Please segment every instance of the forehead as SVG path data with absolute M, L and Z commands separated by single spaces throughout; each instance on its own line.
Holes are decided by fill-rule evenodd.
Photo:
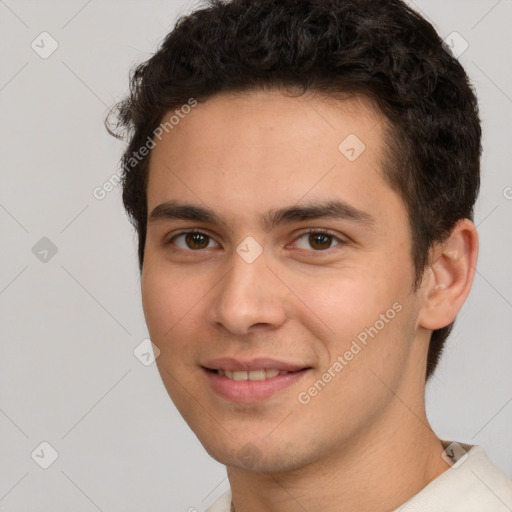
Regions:
M 189 203 L 206 204 L 217 211 L 236 215 L 241 218 L 302 201 L 334 200 L 341 199 L 361 209 L 371 209 L 376 216 L 399 199 L 382 178 L 385 141 L 385 121 L 367 98 L 355 96 L 340 100 L 310 94 L 294 97 L 275 91 L 262 91 L 240 94 L 220 94 L 198 105 L 157 142 L 151 154 L 147 194 L 149 211 L 164 202 L 181 199 Z

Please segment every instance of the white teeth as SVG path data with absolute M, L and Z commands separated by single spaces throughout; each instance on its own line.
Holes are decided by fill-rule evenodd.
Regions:
M 230 379 L 237 381 L 247 381 L 245 380 L 257 381 L 266 379 L 274 377 L 280 374 L 283 375 L 290 373 L 287 371 L 281 371 L 277 369 L 262 369 L 252 370 L 248 372 L 246 371 L 234 371 L 218 369 L 217 371 L 219 375 L 224 376 Z
M 266 377 L 266 373 L 264 369 L 260 369 L 262 370 L 253 370 L 249 372 L 248 373 L 248 379 L 252 381 L 256 381 L 265 379 Z

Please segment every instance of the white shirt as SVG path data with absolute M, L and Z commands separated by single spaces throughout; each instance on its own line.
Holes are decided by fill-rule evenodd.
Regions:
M 394 512 L 512 512 L 512 483 L 490 460 L 481 446 L 457 443 L 464 451 L 455 456 L 455 464 L 440 475 Z M 227 491 L 205 512 L 230 512 L 231 496 L 231 491 Z M 442 440 L 444 447 L 450 449 L 451 442 Z

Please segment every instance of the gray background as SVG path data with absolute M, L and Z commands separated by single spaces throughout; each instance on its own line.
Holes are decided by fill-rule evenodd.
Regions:
M 47 511 L 186 511 L 190 506 L 203 511 L 228 485 L 223 466 L 210 459 L 170 402 L 154 364 L 146 367 L 132 352 L 147 336 L 140 303 L 135 237 L 122 209 L 118 187 L 99 201 L 92 193 L 115 174 L 123 145 L 105 133 L 102 124 L 106 108 L 126 93 L 129 68 L 148 58 L 180 12 L 186 12 L 193 4 L 173 1 L 46 1 L 0 0 L 0 145 L 1 165 L 0 212 L 0 333 L 0 510 L 7 512 Z M 460 58 L 472 78 L 480 99 L 484 131 L 483 183 L 476 216 L 482 246 L 473 291 L 461 312 L 439 369 L 428 388 L 428 413 L 434 428 L 442 438 L 483 445 L 496 464 L 512 478 L 512 385 L 510 332 L 512 328 L 512 241 L 512 180 L 511 169 L 512 73 L 510 63 L 512 4 L 511 0 L 446 1 L 418 0 L 413 4 L 432 20 L 443 38 L 456 31 L 470 44 Z M 51 49 L 51 41 L 38 36 L 47 30 L 60 46 L 45 60 L 30 46 L 35 39 L 40 51 Z M 46 440 L 60 455 L 47 470 L 40 467 L 52 452 L 39 444 Z M 59 251 L 44 253 L 46 241 L 31 249 L 46 236 Z

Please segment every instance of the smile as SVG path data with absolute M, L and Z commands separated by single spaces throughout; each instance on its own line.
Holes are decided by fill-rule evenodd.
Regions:
M 312 371 L 311 367 L 298 370 L 286 370 L 274 368 L 255 368 L 248 370 L 211 369 L 203 367 L 203 371 L 210 388 L 215 394 L 228 401 L 248 404 L 253 403 L 260 403 L 268 400 L 275 395 L 296 384 Z
M 258 381 L 275 377 L 278 375 L 285 375 L 290 372 L 282 370 L 274 369 L 257 369 L 249 371 L 232 371 L 228 370 L 218 369 L 217 371 L 218 375 L 224 376 L 231 380 L 240 381 L 244 381 L 248 380 L 253 381 Z

